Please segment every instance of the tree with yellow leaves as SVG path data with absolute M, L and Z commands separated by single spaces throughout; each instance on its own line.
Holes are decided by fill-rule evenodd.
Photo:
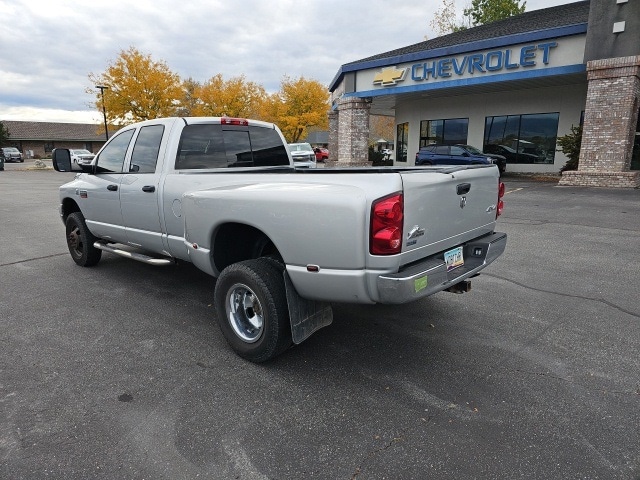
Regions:
M 104 104 L 108 125 L 119 127 L 140 121 L 169 116 L 224 116 L 260 119 L 278 124 L 288 142 L 297 142 L 305 137 L 310 126 L 325 130 L 328 126 L 329 94 L 327 88 L 315 80 L 308 80 L 303 77 L 293 80 L 285 75 L 279 92 L 269 95 L 261 85 L 246 80 L 243 75 L 226 80 L 218 73 L 203 84 L 191 78 L 184 80 L 170 70 L 164 62 L 154 61 L 150 55 L 141 53 L 133 46 L 126 51 L 121 51 L 117 59 L 100 75 L 89 73 L 89 79 L 93 85 L 107 87 L 104 92 Z M 89 87 L 86 92 L 95 96 L 95 108 L 102 112 L 103 98 L 99 89 Z
M 99 75 L 89 73 L 89 79 L 93 84 L 108 87 L 104 92 L 104 104 L 108 123 L 113 126 L 119 127 L 139 121 L 175 115 L 184 94 L 180 77 L 171 71 L 164 62 L 153 60 L 150 55 L 141 53 L 135 47 L 131 47 L 127 50 L 122 50 L 115 62 L 109 65 L 106 71 Z M 99 112 L 103 109 L 103 97 L 98 89 L 88 88 L 87 93 L 96 95 L 95 105 Z
M 217 74 L 200 87 L 196 89 L 195 94 L 198 98 L 198 102 L 194 107 L 192 114 L 196 116 L 223 116 L 247 118 L 257 118 L 267 95 L 263 87 L 251 81 L 247 81 L 243 75 L 224 81 L 222 74 Z
M 176 115 L 185 117 L 194 116 L 200 102 L 198 95 L 202 85 L 191 77 L 190 77 L 182 82 L 182 89 L 183 93 L 182 98 L 176 112 Z
M 290 143 L 295 143 L 306 137 L 309 127 L 328 128 L 329 94 L 328 89 L 320 83 L 314 80 L 308 80 L 303 77 L 293 80 L 285 76 L 281 83 L 281 90 L 269 96 L 264 103 L 261 115 L 262 119 L 272 122 L 278 125 L 286 139 Z
M 393 142 L 395 130 L 395 117 L 378 115 L 370 115 L 369 125 L 370 129 L 369 138 L 369 146 L 376 146 L 376 142 L 380 139 L 384 139 L 390 142 Z

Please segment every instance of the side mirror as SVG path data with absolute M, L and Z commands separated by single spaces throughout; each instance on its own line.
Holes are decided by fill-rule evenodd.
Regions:
M 63 172 L 72 172 L 71 163 L 71 155 L 69 149 L 61 149 L 57 148 L 52 151 L 52 160 L 53 166 L 56 171 Z

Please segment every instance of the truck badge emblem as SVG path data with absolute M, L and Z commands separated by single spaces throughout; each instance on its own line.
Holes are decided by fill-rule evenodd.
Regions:
M 425 229 L 421 228 L 417 225 L 415 225 L 407 234 L 407 239 L 410 239 L 419 237 L 424 235 L 425 233 Z
M 466 196 L 462 196 L 460 200 L 460 208 L 462 209 L 466 206 L 467 200 L 466 201 Z
M 406 246 L 409 246 L 417 244 L 417 238 L 425 235 L 425 229 L 418 226 L 420 225 L 414 225 L 407 233 L 407 239 Z

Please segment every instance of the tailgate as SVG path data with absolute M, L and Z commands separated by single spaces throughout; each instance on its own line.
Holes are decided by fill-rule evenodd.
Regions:
M 498 196 L 499 172 L 495 166 L 462 169 L 414 170 L 402 172 L 404 195 L 404 233 L 401 264 L 405 265 L 423 258 L 451 248 L 477 237 L 494 231 Z

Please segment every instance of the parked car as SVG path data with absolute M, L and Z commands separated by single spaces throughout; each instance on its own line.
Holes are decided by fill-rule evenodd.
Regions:
M 21 152 L 17 148 L 13 147 L 4 147 L 0 149 L 0 157 L 4 159 L 5 162 L 25 162 Z
M 485 164 L 496 164 L 502 174 L 503 170 L 500 167 L 500 163 L 506 166 L 506 160 L 502 159 L 502 163 L 498 158 L 492 158 L 484 154 L 477 149 L 466 145 L 439 145 L 435 144 L 423 147 L 416 153 L 415 165 L 462 165 Z
M 288 147 L 290 152 L 296 168 L 316 168 L 316 155 L 313 149 L 309 143 L 293 143 L 288 145 Z
M 483 155 L 489 157 L 493 163 L 497 165 L 501 174 L 505 173 L 506 167 L 507 162 L 505 157 L 501 155 L 493 153 L 484 153 L 479 149 L 473 146 L 469 145 L 456 145 L 463 148 L 470 153 L 477 155 Z
M 94 159 L 95 155 L 89 151 L 85 149 L 70 149 L 71 159 L 72 163 L 72 167 L 77 164 L 78 168 L 74 168 L 74 170 L 79 170 L 81 165 L 89 165 L 92 161 Z
M 320 162 L 322 163 L 329 159 L 329 153 L 328 149 L 321 147 L 315 147 L 314 150 L 316 158 L 316 162 Z
M 533 154 L 522 152 L 518 152 L 514 149 L 508 146 L 493 144 L 486 144 L 483 149 L 486 154 L 497 154 L 506 158 L 507 163 L 513 164 L 516 163 L 539 163 L 539 157 Z

